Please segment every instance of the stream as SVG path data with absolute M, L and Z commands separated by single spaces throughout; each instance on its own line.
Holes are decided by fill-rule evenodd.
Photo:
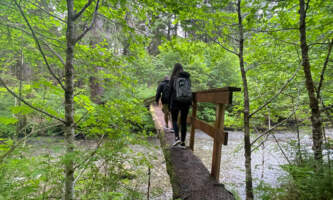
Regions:
M 239 199 L 245 199 L 245 172 L 244 161 L 245 163 L 243 141 L 244 139 L 243 132 L 237 131 L 228 131 L 229 133 L 228 146 L 222 146 L 222 154 L 220 174 L 220 182 L 224 184 L 227 189 L 241 198 Z M 252 166 L 253 188 L 256 188 L 261 180 L 273 187 L 278 186 L 278 178 L 286 173 L 282 170 L 280 166 L 289 163 L 286 159 L 278 146 L 276 141 L 271 134 L 264 143 L 264 145 L 259 147 L 257 150 L 252 152 Z M 196 129 L 194 149 L 194 154 L 200 158 L 210 172 L 211 167 L 213 143 L 213 139 L 204 133 Z M 297 141 L 297 137 L 296 132 L 284 131 L 282 132 L 274 132 L 276 139 L 288 158 L 289 159 L 293 158 L 290 143 Z M 310 130 L 300 132 L 301 149 L 312 152 L 311 148 L 312 144 L 311 134 Z M 165 187 L 169 185 L 164 183 L 164 195 L 154 198 L 155 199 L 172 199 L 172 189 Z M 163 167 L 153 166 L 160 170 L 165 170 L 165 164 L 162 159 L 154 164 L 162 164 Z M 329 129 L 325 131 L 328 137 L 333 138 L 333 129 Z M 151 143 L 158 145 L 159 143 L 158 139 L 152 139 Z M 258 135 L 251 135 L 251 141 L 253 141 Z M 160 172 L 159 175 L 164 175 L 168 176 L 167 173 Z M 156 176 L 157 180 L 161 183 L 161 177 Z M 189 142 L 189 133 L 186 141 Z M 326 154 L 326 150 L 324 150 L 323 154 Z M 333 155 L 333 151 L 331 151 L 331 155 Z
M 245 199 L 245 177 L 243 140 L 244 140 L 243 132 L 237 131 L 229 131 L 228 146 L 222 146 L 222 154 L 220 174 L 220 183 L 224 184 L 226 188 L 241 199 Z M 286 173 L 279 166 L 288 163 L 273 137 L 269 136 L 262 147 L 261 145 L 257 150 L 252 152 L 252 166 L 253 188 L 255 189 L 262 180 L 273 187 L 278 186 L 278 178 Z M 168 200 L 172 199 L 172 190 L 168 174 L 167 175 L 164 157 L 157 136 L 148 138 L 151 148 L 149 148 L 139 145 L 132 145 L 131 148 L 134 152 L 141 152 L 146 155 L 151 155 L 155 157 L 151 162 L 152 166 L 150 180 L 150 200 Z M 211 137 L 196 129 L 195 137 L 194 154 L 200 158 L 209 171 L 211 169 L 213 141 Z M 53 138 L 45 137 L 32 139 L 29 143 L 37 148 L 33 154 L 50 153 L 54 155 L 61 155 L 63 152 L 63 138 Z M 274 132 L 275 137 L 285 153 L 289 160 L 292 158 L 292 151 L 289 143 L 297 141 L 297 135 L 293 132 L 284 131 L 282 132 Z M 308 129 L 305 131 L 301 131 L 300 137 L 302 149 L 311 152 L 312 139 L 310 130 Z M 146 177 L 140 177 L 135 182 L 139 186 L 135 187 L 143 193 L 147 192 L 147 185 L 148 176 Z M 76 142 L 78 146 L 91 148 L 96 145 L 94 141 L 78 140 Z M 333 139 L 333 129 L 326 129 L 326 135 Z M 59 151 L 49 150 L 49 144 Z M 251 135 L 252 142 L 258 135 Z M 186 141 L 188 146 L 189 137 L 188 133 Z M 333 150 L 331 150 L 331 157 L 333 154 Z M 323 154 L 326 154 L 326 150 L 324 150 Z M 141 166 L 133 166 L 136 168 Z

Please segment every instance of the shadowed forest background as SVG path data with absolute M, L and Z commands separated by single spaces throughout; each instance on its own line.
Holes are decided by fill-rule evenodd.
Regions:
M 333 199 L 332 157 L 333 139 L 333 60 L 332 56 L 333 34 L 333 2 L 325 0 L 272 0 L 135 0 L 0 0 L 0 195 L 1 199 L 164 199 L 164 184 L 152 189 L 149 197 L 147 190 L 150 169 L 162 168 L 163 163 L 156 162 L 158 146 L 149 141 L 156 136 L 153 120 L 143 103 L 144 99 L 154 96 L 158 84 L 165 75 L 170 75 L 175 62 L 181 63 L 186 71 L 191 73 L 192 91 L 230 86 L 239 87 L 243 91 L 234 93 L 233 105 L 226 109 L 225 128 L 243 132 L 238 145 L 244 152 L 244 174 L 243 196 L 231 189 L 236 199 Z M 274 138 L 286 162 L 281 168 L 285 175 L 278 178 L 278 186 L 269 185 L 251 172 L 258 166 L 251 165 L 252 153 L 258 151 L 270 137 Z M 215 121 L 215 105 L 201 102 L 198 107 L 198 115 L 200 119 L 211 123 Z M 292 138 L 281 146 L 274 135 L 276 131 L 292 131 Z M 311 142 L 309 149 L 300 141 L 306 136 Z

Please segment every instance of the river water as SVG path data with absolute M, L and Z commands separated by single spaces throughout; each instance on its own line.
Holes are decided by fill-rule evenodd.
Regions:
M 228 190 L 232 192 L 241 199 L 245 199 L 245 169 L 244 167 L 243 132 L 235 131 L 229 131 L 228 146 L 222 146 L 222 153 L 220 175 L 220 183 L 223 183 Z M 278 185 L 278 178 L 286 173 L 279 167 L 287 162 L 287 161 L 277 144 L 273 136 L 269 136 L 262 147 L 261 145 L 257 150 L 252 152 L 252 169 L 253 183 L 254 189 L 262 181 L 274 187 Z M 138 145 L 134 145 L 131 147 L 134 152 L 141 152 L 146 155 L 150 155 L 156 158 L 151 160 L 152 165 L 150 179 L 150 199 L 155 200 L 168 200 L 172 199 L 172 189 L 170 183 L 169 177 L 166 171 L 165 161 L 157 136 L 149 138 L 150 147 Z M 211 137 L 196 129 L 194 150 L 194 154 L 200 158 L 209 171 L 211 169 L 213 141 Z M 48 147 L 51 143 L 54 146 L 59 146 L 60 152 L 52 152 L 53 155 L 63 154 L 63 138 L 48 138 L 40 139 L 34 139 L 30 143 L 39 148 L 34 154 L 46 153 L 50 151 Z M 283 132 L 275 132 L 274 134 L 278 142 L 288 158 L 292 159 L 290 144 L 297 139 L 296 133 L 285 131 Z M 300 137 L 302 149 L 311 152 L 311 148 L 312 142 L 310 131 L 301 131 Z M 143 193 L 147 192 L 147 185 L 148 176 L 144 177 L 139 177 L 139 180 L 135 181 L 138 186 L 136 188 Z M 89 146 L 94 147 L 94 141 L 82 141 L 77 141 L 78 146 L 85 147 Z M 326 135 L 333 139 L 333 129 L 326 130 Z M 252 142 L 258 135 L 251 135 Z M 186 141 L 189 142 L 189 133 Z M 136 168 L 141 166 L 130 166 Z M 145 167 L 144 170 L 148 171 Z M 333 155 L 333 150 L 331 154 Z
M 276 141 L 272 135 L 268 136 L 264 144 L 256 150 L 252 152 L 252 165 L 253 187 L 255 188 L 261 180 L 272 186 L 278 186 L 278 177 L 285 175 L 285 173 L 280 166 L 288 163 L 288 162 L 278 145 L 279 144 L 288 159 L 292 159 L 293 157 L 290 143 L 297 142 L 297 135 L 293 132 L 284 131 L 274 133 Z M 244 138 L 243 132 L 235 131 L 228 131 L 229 133 L 228 146 L 222 146 L 222 153 L 220 175 L 220 182 L 224 184 L 227 189 L 231 191 L 241 199 L 245 199 L 245 172 L 244 161 L 245 163 L 243 142 Z M 194 154 L 200 158 L 210 172 L 212 159 L 213 140 L 206 134 L 196 129 L 194 150 Z M 165 166 L 161 152 L 156 152 L 162 157 L 155 161 L 152 178 L 155 178 L 158 183 L 163 185 L 164 192 L 152 199 L 170 199 L 172 196 L 172 190 L 170 184 L 161 182 L 169 179 L 162 176 L 167 176 L 167 172 L 162 172 L 159 170 L 165 170 Z M 312 151 L 311 148 L 312 143 L 311 134 L 309 131 L 301 131 L 300 138 L 302 150 Z M 333 139 L 333 130 L 326 130 L 326 134 Z M 157 145 L 159 144 L 158 139 L 151 139 L 150 143 Z M 253 141 L 258 135 L 251 135 L 251 141 Z M 186 140 L 189 141 L 189 136 Z M 159 175 L 153 175 L 157 173 Z

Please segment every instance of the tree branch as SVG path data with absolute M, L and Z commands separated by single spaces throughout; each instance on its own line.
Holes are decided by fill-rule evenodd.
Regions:
M 95 9 L 93 14 L 93 18 L 89 27 L 84 30 L 83 33 L 76 38 L 74 43 L 76 43 L 83 38 L 86 34 L 86 33 L 90 31 L 95 23 L 97 17 L 99 5 L 99 0 L 97 0 Z
M 333 109 L 333 105 L 331 105 L 327 107 L 325 105 L 322 98 L 319 99 L 322 105 L 324 111 L 327 116 L 327 117 L 333 127 L 333 120 L 330 115 L 329 111 L 332 107 Z
M 294 112 L 292 112 L 287 118 L 276 124 L 271 128 L 270 129 L 266 131 L 255 139 L 255 140 L 252 141 L 251 146 L 263 136 L 267 135 L 268 134 L 273 130 L 289 119 L 296 111 Z M 258 147 L 259 146 L 255 147 L 258 148 Z
M 18 25 L 25 26 L 21 24 L 11 24 L 13 23 L 12 21 L 10 25 L 8 22 L 11 22 L 6 19 L 2 19 L 0 17 L 0 25 L 13 28 L 14 29 L 20 30 L 29 35 L 33 35 L 31 33 L 27 31 L 20 27 L 18 27 Z M 48 39 L 57 41 L 57 42 L 61 43 L 62 42 L 57 39 L 46 36 L 36 31 L 34 32 L 38 34 L 38 35 Z M 7 21 L 7 23 L 1 23 L 1 19 L 2 21 Z
M 77 14 L 72 17 L 73 22 L 74 21 L 81 16 L 84 11 L 90 6 L 93 1 L 94 0 L 89 0 L 84 6 Z
M 310 0 L 308 0 L 306 4 L 305 13 L 306 14 L 309 7 Z
M 284 31 L 297 30 L 299 29 L 297 28 L 286 28 L 282 29 L 270 30 L 265 30 L 251 29 L 246 30 L 247 32 L 251 32 L 249 31 L 253 32 L 260 33 L 258 32 L 269 33 Z
M 49 71 L 54 78 L 55 78 L 62 88 L 64 90 L 66 89 L 60 80 L 55 74 L 52 70 L 43 51 L 40 44 L 38 39 L 36 35 L 24 13 L 21 7 L 17 2 L 17 0 L 14 0 L 15 3 L 17 7 L 18 7 L 21 14 L 28 26 L 36 43 L 41 54 Z
M 65 65 L 65 61 L 64 60 L 61 56 L 62 55 L 60 55 L 51 47 L 50 47 L 46 41 L 42 40 L 42 42 L 43 42 L 45 46 L 47 46 L 50 51 L 58 58 L 63 65 Z
M 252 149 L 251 148 L 251 152 L 255 151 L 256 150 L 261 146 L 264 145 L 264 144 L 267 140 L 269 136 L 269 134 L 267 134 L 265 139 L 258 145 Z
M 212 38 L 209 36 L 211 40 L 218 44 L 219 45 L 224 49 L 227 51 L 236 55 L 239 56 L 239 54 L 238 53 L 227 48 L 223 45 L 217 40 Z
M 51 47 L 50 46 L 44 39 L 41 39 L 41 40 L 44 44 L 44 45 L 48 47 L 51 52 L 60 60 L 63 65 L 65 64 L 65 63 L 62 57 Z M 20 30 L 25 33 L 29 35 L 33 35 L 32 34 L 22 28 L 14 26 L 15 25 L 6 24 L 6 27 L 7 26 L 12 27 L 12 28 Z M 1 25 L 5 25 L 1 23 L 0 24 Z
M 65 123 L 65 121 L 51 114 L 36 107 L 26 101 L 11 90 L 10 90 L 2 79 L 3 78 L 0 78 L 0 82 L 11 95 L 12 95 L 26 105 L 34 110 L 44 114 L 51 118 L 55 119 L 63 123 Z
M 55 18 L 64 23 L 66 23 L 66 21 L 55 15 L 46 10 L 38 5 L 30 1 L 29 1 L 31 4 L 43 11 L 47 14 L 50 15 L 50 16 Z
M 88 162 L 91 158 L 93 156 L 97 153 L 98 149 L 102 143 L 104 138 L 105 134 L 103 134 L 97 143 L 97 145 L 95 149 L 95 150 L 90 153 L 89 157 L 87 157 L 84 161 L 79 164 L 78 163 L 75 167 L 74 165 L 74 169 L 76 169 L 82 165 L 82 164 L 87 163 L 87 160 Z
M 276 142 L 280 150 L 285 158 L 289 164 L 291 164 L 290 160 L 288 158 L 283 149 L 280 145 L 277 139 L 273 133 L 272 135 Z
M 14 143 L 7 152 L 2 155 L 1 155 L 0 159 L 0 163 L 2 163 L 4 159 L 12 153 L 20 144 L 26 140 L 26 138 L 30 137 L 34 132 L 33 129 L 30 133 L 16 143 L 16 144 Z M 21 132 L 24 128 L 28 127 L 26 126 L 24 127 L 20 130 Z
M 332 48 L 333 43 L 333 39 L 332 37 L 330 44 L 329 42 L 328 51 L 326 58 L 321 72 L 319 84 L 317 90 L 317 99 L 321 98 L 320 97 L 320 94 L 322 85 L 324 78 L 324 74 L 327 67 L 328 63 Z
M 96 147 L 94 151 L 90 153 L 90 156 L 81 163 L 74 167 L 74 170 L 81 166 L 82 164 L 89 163 L 90 161 L 97 152 L 102 142 L 105 135 L 102 135 L 102 136 L 98 142 Z M 76 183 L 82 175 L 87 168 L 87 166 L 82 169 L 81 170 L 78 175 L 73 182 L 74 187 Z
M 87 116 L 90 111 L 86 111 L 78 120 L 78 122 L 77 120 L 74 124 L 76 127 L 81 121 L 82 120 Z
M 315 42 L 317 43 L 312 43 L 308 44 L 308 47 L 316 45 L 330 45 L 330 43 L 329 43 Z
M 277 38 L 271 35 L 273 39 L 284 43 L 296 46 L 300 45 L 299 44 L 291 42 L 290 42 L 283 40 Z
M 293 74 L 291 78 L 289 78 L 286 82 L 276 94 L 270 99 L 256 110 L 252 113 L 249 115 L 249 119 L 250 118 L 255 114 L 264 108 L 269 104 L 279 95 L 283 92 L 283 91 L 294 78 L 295 77 L 297 73 L 300 68 L 300 65 L 296 70 L 294 74 Z

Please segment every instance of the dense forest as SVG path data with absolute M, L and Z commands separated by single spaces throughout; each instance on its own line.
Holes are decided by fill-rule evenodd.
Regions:
M 138 145 L 156 151 L 146 138 L 154 137 L 154 124 L 142 101 L 155 95 L 157 85 L 165 75 L 170 75 L 175 63 L 181 63 L 191 75 L 193 91 L 230 86 L 242 88 L 234 95 L 233 105 L 226 108 L 225 127 L 243 132 L 243 139 L 239 142 L 244 150 L 245 182 L 244 189 L 245 199 L 333 199 L 332 157 L 333 141 L 332 131 L 333 123 L 333 2 L 326 0 L 152 0 L 0 0 L 0 6 L 0 110 L 0 199 L 147 199 L 146 190 L 134 187 L 141 178 L 145 189 L 147 168 L 160 168 L 152 165 L 153 155 L 133 151 L 132 147 Z M 261 178 L 253 176 L 252 153 L 265 144 L 268 137 L 273 137 L 276 130 L 291 130 L 294 134 L 287 147 L 279 145 L 279 149 L 285 156 L 288 162 L 280 168 L 288 175 L 281 177 L 279 187 L 274 187 L 264 183 L 254 187 L 252 182 Z M 201 103 L 198 107 L 198 117 L 208 122 L 215 122 L 215 106 L 207 103 Z M 311 137 L 311 149 L 305 148 L 300 138 L 301 132 Z

